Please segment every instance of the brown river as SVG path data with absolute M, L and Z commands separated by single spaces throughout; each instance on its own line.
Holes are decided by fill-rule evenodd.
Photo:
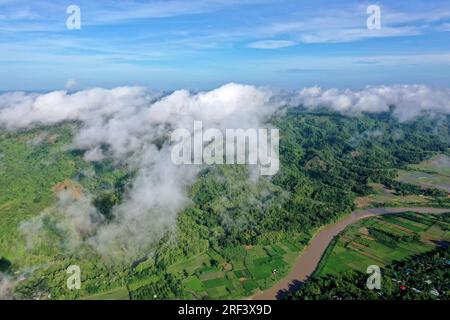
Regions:
M 308 245 L 299 256 L 293 267 L 287 276 L 278 282 L 272 287 L 248 298 L 252 300 L 272 300 L 281 298 L 290 290 L 296 290 L 308 277 L 312 275 L 319 263 L 323 254 L 333 238 L 337 235 L 349 225 L 354 223 L 364 218 L 379 215 L 398 213 L 408 211 L 412 211 L 420 213 L 425 213 L 438 214 L 450 211 L 449 209 L 427 208 L 422 207 L 420 208 L 382 208 L 358 210 L 353 212 L 348 216 L 334 223 L 327 225 L 317 232 Z

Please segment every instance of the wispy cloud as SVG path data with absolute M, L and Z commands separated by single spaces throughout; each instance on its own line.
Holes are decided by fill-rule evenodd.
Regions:
M 249 49 L 250 48 L 261 49 L 277 49 L 289 47 L 296 45 L 297 44 L 293 41 L 285 40 L 262 40 L 254 42 L 248 44 Z
M 276 71 L 283 73 L 293 73 L 308 74 L 321 72 L 328 71 L 334 71 L 335 69 L 308 68 L 288 68 L 284 69 L 281 69 Z
M 399 37 L 412 36 L 416 36 L 422 34 L 421 29 L 416 27 L 404 27 L 392 28 L 386 27 L 379 30 L 370 30 L 366 28 L 355 28 L 341 29 L 321 31 L 300 35 L 299 38 L 303 43 L 336 43 L 351 42 L 371 38 Z
M 438 30 L 444 32 L 450 32 L 450 23 L 444 23 L 438 26 Z
M 379 64 L 380 62 L 379 60 L 369 59 L 360 59 L 354 62 L 355 64 L 368 65 L 372 65 Z
M 450 48 L 444 39 L 450 29 L 450 9 L 446 0 L 433 0 L 431 6 L 428 0 L 417 0 L 407 4 L 399 2 L 381 3 L 382 30 L 368 30 L 366 26 L 367 4 L 355 0 L 345 1 L 325 1 L 305 2 L 294 0 L 201 0 L 110 1 L 100 0 L 95 2 L 84 0 L 75 1 L 81 8 L 82 30 L 71 31 L 66 29 L 67 7 L 72 1 L 50 1 L 0 0 L 0 64 L 6 67 L 0 74 L 22 74 L 27 65 L 34 71 L 50 65 L 59 78 L 62 87 L 67 79 L 74 78 L 85 84 L 86 80 L 80 72 L 92 74 L 92 65 L 102 70 L 121 70 L 125 73 L 139 71 L 140 76 L 132 80 L 124 78 L 122 84 L 137 83 L 143 78 L 144 70 L 177 70 L 163 74 L 177 82 L 180 73 L 185 73 L 184 83 L 191 83 L 195 74 L 214 74 L 215 84 L 236 80 L 248 80 L 261 71 L 259 59 L 272 59 L 281 63 L 297 58 L 303 61 L 301 65 L 282 66 L 270 70 L 301 69 L 323 69 L 319 66 L 307 66 L 308 56 L 315 56 L 333 60 L 334 56 L 343 57 L 358 53 L 348 65 L 363 67 L 363 63 L 354 61 L 377 55 L 391 56 L 406 55 L 413 47 L 416 55 L 434 52 L 443 53 Z M 233 69 L 242 79 L 224 78 Z M 436 35 L 434 43 L 428 40 L 430 33 Z M 389 44 L 390 39 L 399 39 L 394 47 Z M 244 65 L 240 63 L 250 56 L 252 61 Z M 69 69 L 76 74 L 67 74 Z M 33 71 L 33 78 L 39 77 Z M 3 86 L 9 86 L 5 79 Z M 125 68 L 131 65 L 137 68 Z M 249 65 L 255 66 L 250 71 Z M 116 84 L 121 84 L 117 78 Z

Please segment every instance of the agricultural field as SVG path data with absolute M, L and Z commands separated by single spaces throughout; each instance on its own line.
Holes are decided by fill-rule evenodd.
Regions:
M 314 277 L 297 291 L 289 295 L 286 299 L 301 300 L 444 300 L 448 300 L 450 292 L 448 289 L 450 286 L 450 280 L 448 276 L 448 268 L 450 261 L 450 250 L 441 247 L 425 253 L 418 254 L 401 261 L 396 261 L 381 270 L 382 277 L 380 289 L 372 290 L 368 290 L 367 285 L 367 274 L 351 270 L 337 274 L 329 274 L 318 277 Z
M 411 168 L 420 171 L 428 172 L 429 173 L 433 173 L 450 177 L 450 157 L 444 154 L 440 154 L 433 157 L 429 160 L 424 161 L 419 164 L 413 164 L 409 166 Z
M 399 170 L 398 182 L 399 181 L 412 184 L 428 188 L 434 188 L 446 191 L 450 193 L 450 157 L 446 155 L 440 154 L 428 160 L 415 165 L 410 165 L 407 170 Z
M 302 248 L 307 242 L 310 237 L 302 236 L 295 238 L 264 246 L 259 245 L 228 248 L 220 255 L 215 251 L 211 250 L 187 260 L 181 261 L 168 267 L 168 271 L 176 275 L 184 275 L 183 287 L 186 292 L 190 293 L 192 298 L 200 299 L 204 298 L 211 299 L 227 299 L 238 298 L 251 295 L 259 290 L 264 290 L 286 275 Z
M 420 206 L 449 207 L 450 203 L 450 168 L 450 158 L 445 154 L 436 154 L 428 160 L 423 161 L 417 164 L 408 165 L 405 169 L 396 170 L 397 176 L 395 180 L 388 179 L 377 183 L 373 182 L 367 183 L 370 190 L 369 194 L 355 198 L 355 204 L 356 208 L 391 207 Z
M 437 215 L 406 212 L 405 213 L 368 218 L 348 227 L 330 247 L 325 254 L 316 273 L 318 275 L 334 274 L 351 270 L 365 273 L 368 265 L 376 265 L 383 267 L 391 264 L 395 261 L 403 260 L 411 256 L 430 251 L 434 249 L 441 243 L 450 241 L 450 214 Z
M 421 195 L 402 195 L 396 194 L 395 190 L 390 189 L 386 188 L 383 184 L 377 183 L 370 183 L 369 186 L 373 191 L 370 195 L 356 198 L 356 208 L 384 207 L 382 206 L 393 207 L 418 206 L 425 206 L 433 201 L 432 197 Z

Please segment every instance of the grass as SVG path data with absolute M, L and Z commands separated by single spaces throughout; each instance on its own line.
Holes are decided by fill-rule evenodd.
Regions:
M 393 207 L 416 206 L 425 206 L 429 204 L 433 199 L 430 197 L 415 195 L 407 195 L 403 196 L 394 194 L 394 191 L 386 188 L 382 184 L 374 183 L 370 183 L 369 186 L 373 189 L 373 194 L 367 196 L 356 198 L 356 205 L 358 208 L 379 207 L 386 206 Z
M 450 177 L 450 157 L 446 155 L 440 154 L 433 157 L 429 160 L 423 162 L 419 164 L 414 165 L 410 165 L 410 168 L 415 170 L 442 175 Z
M 431 159 L 415 165 L 410 165 L 407 170 L 400 170 L 399 173 L 398 180 L 404 182 L 417 185 L 422 187 L 435 188 L 450 192 L 450 157 L 441 154 L 435 156 Z
M 225 273 L 221 271 L 220 271 L 212 270 L 214 271 L 202 273 L 199 277 L 202 281 L 210 280 L 212 279 L 221 278 L 225 277 Z
M 434 188 L 450 192 L 450 157 L 443 154 L 438 154 L 429 160 L 413 165 L 408 166 L 406 170 L 398 170 L 398 175 L 397 180 L 403 182 L 419 186 L 423 188 Z M 358 208 L 389 206 L 393 207 L 412 206 L 425 206 L 433 204 L 433 199 L 430 197 L 415 195 L 396 195 L 394 191 L 386 188 L 382 184 L 374 183 L 369 184 L 373 191 L 372 195 L 356 198 L 356 204 Z
M 197 255 L 185 260 L 180 261 L 168 267 L 167 270 L 172 273 L 180 273 L 184 271 L 185 271 L 189 274 L 192 274 L 198 267 L 203 265 L 207 266 L 211 265 L 210 264 L 211 257 L 206 253 L 202 253 L 198 255 Z
M 403 182 L 412 184 L 427 188 L 433 188 L 440 189 L 445 191 L 450 192 L 450 177 L 438 174 L 412 170 L 399 170 L 399 174 L 397 180 Z
M 228 281 L 226 278 L 217 278 L 213 279 L 207 280 L 202 281 L 204 287 L 207 288 L 211 288 L 223 286 L 226 286 Z
M 192 290 L 196 292 L 200 292 L 205 290 L 204 289 L 203 282 L 198 279 L 198 278 L 194 276 L 190 276 L 192 277 L 187 278 L 183 283 L 186 288 Z
M 413 231 L 416 232 L 424 232 L 428 227 L 427 225 L 418 223 L 407 219 L 408 218 L 403 218 L 400 216 L 395 217 L 393 216 L 385 216 L 384 219 L 388 222 L 394 225 L 400 226 Z

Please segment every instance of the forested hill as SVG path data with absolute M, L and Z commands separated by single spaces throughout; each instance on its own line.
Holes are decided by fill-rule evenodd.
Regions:
M 0 134 L 0 255 L 9 264 L 1 271 L 11 274 L 36 266 L 17 286 L 16 291 L 20 297 L 34 297 L 43 293 L 55 298 L 78 298 L 115 290 L 124 296 L 135 299 L 154 298 L 208 298 L 248 296 L 258 289 L 265 289 L 285 274 L 299 250 L 307 243 L 313 230 L 354 210 L 355 197 L 371 193 L 369 182 L 389 183 L 399 190 L 408 190 L 408 185 L 394 181 L 397 169 L 429 158 L 436 153 L 448 153 L 450 145 L 449 130 L 450 117 L 435 119 L 421 118 L 409 123 L 400 123 L 388 113 L 350 117 L 324 111 L 313 113 L 300 108 L 287 110 L 271 119 L 271 125 L 280 129 L 280 170 L 275 177 L 255 179 L 246 166 L 224 165 L 204 168 L 188 192 L 191 203 L 179 214 L 175 230 L 169 230 L 150 252 L 143 252 L 138 261 L 103 262 L 87 244 L 82 242 L 77 250 L 68 250 L 63 244 L 65 234 L 60 232 L 57 218 L 45 220 L 46 227 L 35 247 L 27 248 L 19 227 L 53 203 L 55 186 L 65 181 L 71 181 L 62 187 L 92 193 L 92 202 L 105 217 L 104 224 L 114 219 L 110 212 L 126 195 L 127 185 L 134 173 L 125 166 L 118 166 L 107 159 L 93 164 L 83 161 L 83 151 L 64 148 L 69 143 L 76 124 L 67 123 L 59 126 L 40 128 L 25 132 Z M 84 269 L 83 288 L 78 291 L 68 291 L 65 285 L 65 270 L 74 260 Z M 432 196 L 434 205 L 448 206 L 447 193 L 436 190 L 427 190 Z M 28 142 L 44 133 L 46 138 L 34 143 Z M 413 192 L 426 192 L 416 187 Z
M 204 236 L 211 243 L 215 242 L 219 245 L 255 244 L 265 240 L 274 241 L 269 236 L 279 238 L 293 232 L 303 232 L 332 220 L 338 216 L 353 211 L 355 196 L 371 193 L 367 183 L 371 181 L 376 182 L 390 181 L 396 174 L 394 168 L 400 168 L 410 163 L 420 162 L 436 152 L 447 152 L 449 145 L 447 120 L 437 127 L 431 122 L 418 121 L 410 124 L 399 123 L 385 115 L 369 116 L 354 118 L 345 117 L 337 114 L 311 114 L 293 110 L 284 116 L 274 119 L 273 124 L 281 130 L 280 153 L 281 169 L 274 179 L 264 180 L 255 185 L 248 182 L 245 169 L 241 167 L 225 166 L 204 171 L 192 190 L 192 197 L 195 203 L 192 216 L 196 221 L 213 231 Z

